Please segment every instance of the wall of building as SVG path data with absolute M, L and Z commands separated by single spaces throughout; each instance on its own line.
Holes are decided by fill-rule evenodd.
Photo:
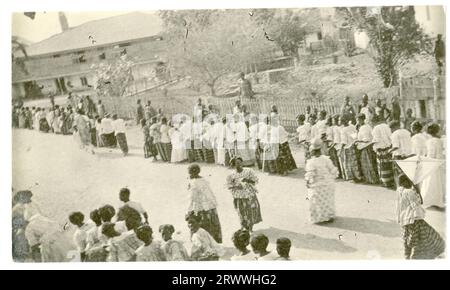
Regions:
M 41 91 L 42 91 L 43 94 L 54 94 L 58 92 L 58 87 L 57 87 L 55 79 L 51 78 L 53 79 L 44 79 L 36 81 L 36 82 L 38 86 L 42 87 Z
M 439 34 L 445 35 L 445 15 L 444 11 L 443 6 L 414 6 L 415 14 L 416 21 L 419 23 L 426 33 L 433 37 L 435 37 Z
M 152 39 L 141 41 L 132 41 L 128 43 L 119 44 L 101 48 L 95 48 L 78 52 L 64 53 L 51 55 L 42 57 L 34 57 L 26 61 L 26 66 L 32 76 L 36 78 L 53 77 L 71 75 L 76 72 L 85 73 L 91 70 L 91 65 L 120 57 L 121 53 L 125 52 L 129 57 L 138 61 L 156 61 L 165 58 L 163 54 L 164 50 L 162 46 L 163 42 Z M 83 56 L 84 62 L 80 63 L 79 58 Z M 100 58 L 103 53 L 105 55 L 105 59 Z M 78 83 L 75 79 L 73 83 Z
M 23 84 L 24 83 L 16 83 L 12 84 L 12 98 L 15 99 L 20 98 L 24 98 L 25 96 L 25 90 Z

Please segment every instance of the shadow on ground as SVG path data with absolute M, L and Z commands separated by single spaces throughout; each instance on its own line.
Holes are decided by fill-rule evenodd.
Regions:
M 255 231 L 253 234 L 263 234 L 267 236 L 272 243 L 275 243 L 277 239 L 281 237 L 285 237 L 290 239 L 293 247 L 298 248 L 320 251 L 335 252 L 350 253 L 358 251 L 356 249 L 347 245 L 343 242 L 337 239 L 332 239 L 324 238 L 311 234 L 305 234 L 297 233 L 272 227 L 267 229 Z
M 401 237 L 401 227 L 397 223 L 393 222 L 387 222 L 369 219 L 362 218 L 346 217 L 338 217 L 331 223 L 324 224 L 321 226 L 325 227 L 342 229 L 355 232 L 370 234 L 378 235 L 383 237 L 392 238 Z

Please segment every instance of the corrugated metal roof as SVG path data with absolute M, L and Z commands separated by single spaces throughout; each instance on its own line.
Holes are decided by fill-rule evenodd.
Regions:
M 124 42 L 135 39 L 139 39 L 158 35 L 162 30 L 162 20 L 158 15 L 139 12 L 134 12 L 126 14 L 112 17 L 88 22 L 72 28 L 42 41 L 32 44 L 27 47 L 27 55 L 32 56 L 51 54 L 59 52 L 83 49 L 107 45 L 110 44 Z

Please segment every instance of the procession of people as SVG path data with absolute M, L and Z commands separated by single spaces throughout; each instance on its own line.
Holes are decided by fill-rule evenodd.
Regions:
M 424 208 L 432 206 L 445 208 L 445 165 L 419 184 L 412 184 L 396 162 L 414 156 L 445 160 L 445 153 L 440 124 L 434 123 L 423 124 L 407 115 L 402 122 L 397 100 L 393 99 L 391 111 L 377 101 L 375 107 L 370 106 L 368 96 L 364 95 L 361 103 L 357 108 L 346 97 L 339 114 L 308 108 L 297 116 L 298 127 L 294 134 L 289 134 L 282 124 L 277 107 L 273 106 L 267 114 L 257 115 L 250 113 L 238 100 L 232 111 L 219 116 L 212 106 L 205 106 L 200 98 L 191 115 L 165 116 L 162 110 L 153 109 L 150 101 L 144 106 L 138 100 L 136 111 L 136 123 L 141 126 L 144 141 L 143 155 L 155 162 L 178 163 L 189 163 L 187 190 L 189 194 L 189 204 L 186 211 L 186 222 L 191 234 L 192 249 L 187 252 L 182 243 L 171 238 L 175 230 L 172 225 L 162 225 L 158 228 L 165 243 L 154 242 L 153 229 L 148 223 L 147 213 L 139 203 L 129 201 L 129 189 L 121 189 L 122 207 L 117 210 L 110 206 L 95 209 L 90 213 L 91 223 L 86 223 L 81 212 L 72 213 L 68 218 L 77 229 L 74 239 L 81 261 L 147 261 L 192 260 L 200 261 L 219 260 L 223 254 L 223 235 L 218 213 L 220 209 L 207 178 L 201 175 L 201 163 L 226 166 L 233 170 L 225 180 L 241 227 L 233 236 L 233 242 L 239 254 L 234 255 L 234 260 L 289 260 L 290 240 L 284 237 L 277 239 L 277 254 L 267 251 L 268 239 L 264 234 L 253 235 L 254 226 L 263 221 L 263 213 L 258 198 L 258 171 L 285 177 L 299 168 L 305 169 L 305 199 L 309 204 L 310 221 L 314 224 L 331 223 L 340 214 L 335 211 L 335 185 L 338 180 L 377 185 L 397 191 L 399 195 L 398 222 L 404 229 L 405 258 L 436 258 L 444 252 L 442 238 L 427 224 L 423 224 Z M 58 134 L 72 134 L 81 147 L 94 155 L 97 147 L 120 148 L 125 157 L 128 153 L 125 121 L 113 113 L 108 113 L 100 100 L 96 107 L 90 98 L 84 99 L 75 108 L 55 106 L 51 108 L 13 108 L 13 126 Z M 43 241 L 28 240 L 30 248 L 24 256 L 35 261 L 53 261 L 51 257 L 45 259 Z M 13 231 L 14 240 L 26 241 L 31 221 L 18 212 L 16 219 L 20 221 Z M 304 163 L 294 160 L 291 144 L 296 144 L 304 153 Z M 415 247 L 420 247 L 420 255 L 411 255 Z M 405 196 L 418 198 L 413 202 L 404 201 Z M 59 231 L 52 230 L 48 235 L 56 236 Z M 38 251 L 30 244 L 40 244 Z M 25 236 L 19 235 L 20 229 L 24 229 Z M 30 203 L 18 202 L 15 207 Z M 250 244 L 254 252 L 247 249 Z M 53 223 L 46 221 L 50 228 Z M 415 240 L 411 244 L 411 235 Z

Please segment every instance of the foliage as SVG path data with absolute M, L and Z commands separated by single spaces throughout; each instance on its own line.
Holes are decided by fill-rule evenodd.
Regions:
M 276 47 L 274 43 L 266 39 L 263 31 L 246 11 L 242 10 L 225 11 L 221 10 L 185 10 L 183 11 L 161 11 L 160 14 L 164 22 L 165 38 L 168 43 L 167 54 L 170 68 L 180 74 L 190 76 L 195 82 L 201 82 L 209 87 L 212 96 L 216 95 L 215 87 L 218 79 L 225 75 L 242 70 L 246 66 L 268 57 Z
M 319 10 L 314 8 L 315 9 L 300 9 L 302 10 L 286 9 L 282 10 L 276 9 L 257 9 L 253 11 L 253 14 L 259 24 L 263 25 L 264 30 L 269 38 L 274 40 L 283 52 L 284 56 L 292 56 L 298 58 L 298 50 L 304 41 L 307 34 L 316 31 L 318 28 Z
M 97 81 L 96 86 L 96 90 L 99 97 L 111 96 L 118 97 L 123 97 L 128 87 L 132 84 L 133 80 L 132 68 L 134 63 L 127 59 L 126 55 L 114 60 L 107 62 L 103 62 L 98 64 L 94 64 L 91 68 L 95 71 L 95 77 Z
M 25 61 L 29 58 L 28 57 L 25 44 L 22 43 L 18 38 L 13 36 L 11 41 L 11 45 L 12 49 L 11 52 L 12 62 L 15 63 L 18 68 L 20 68 L 22 72 L 26 75 L 30 74 L 29 73 L 26 67 Z M 17 54 L 22 54 L 18 57 Z
M 393 6 L 391 7 L 363 7 L 337 8 L 337 11 L 344 16 L 348 23 L 356 29 L 364 30 L 368 35 L 370 40 L 370 44 L 374 53 L 372 57 L 376 65 L 378 73 L 382 80 L 385 87 L 390 87 L 397 84 L 398 74 L 399 69 L 412 57 L 417 54 L 424 52 L 429 52 L 431 47 L 431 42 L 429 38 L 423 31 L 419 24 L 416 22 L 414 8 L 411 6 Z

